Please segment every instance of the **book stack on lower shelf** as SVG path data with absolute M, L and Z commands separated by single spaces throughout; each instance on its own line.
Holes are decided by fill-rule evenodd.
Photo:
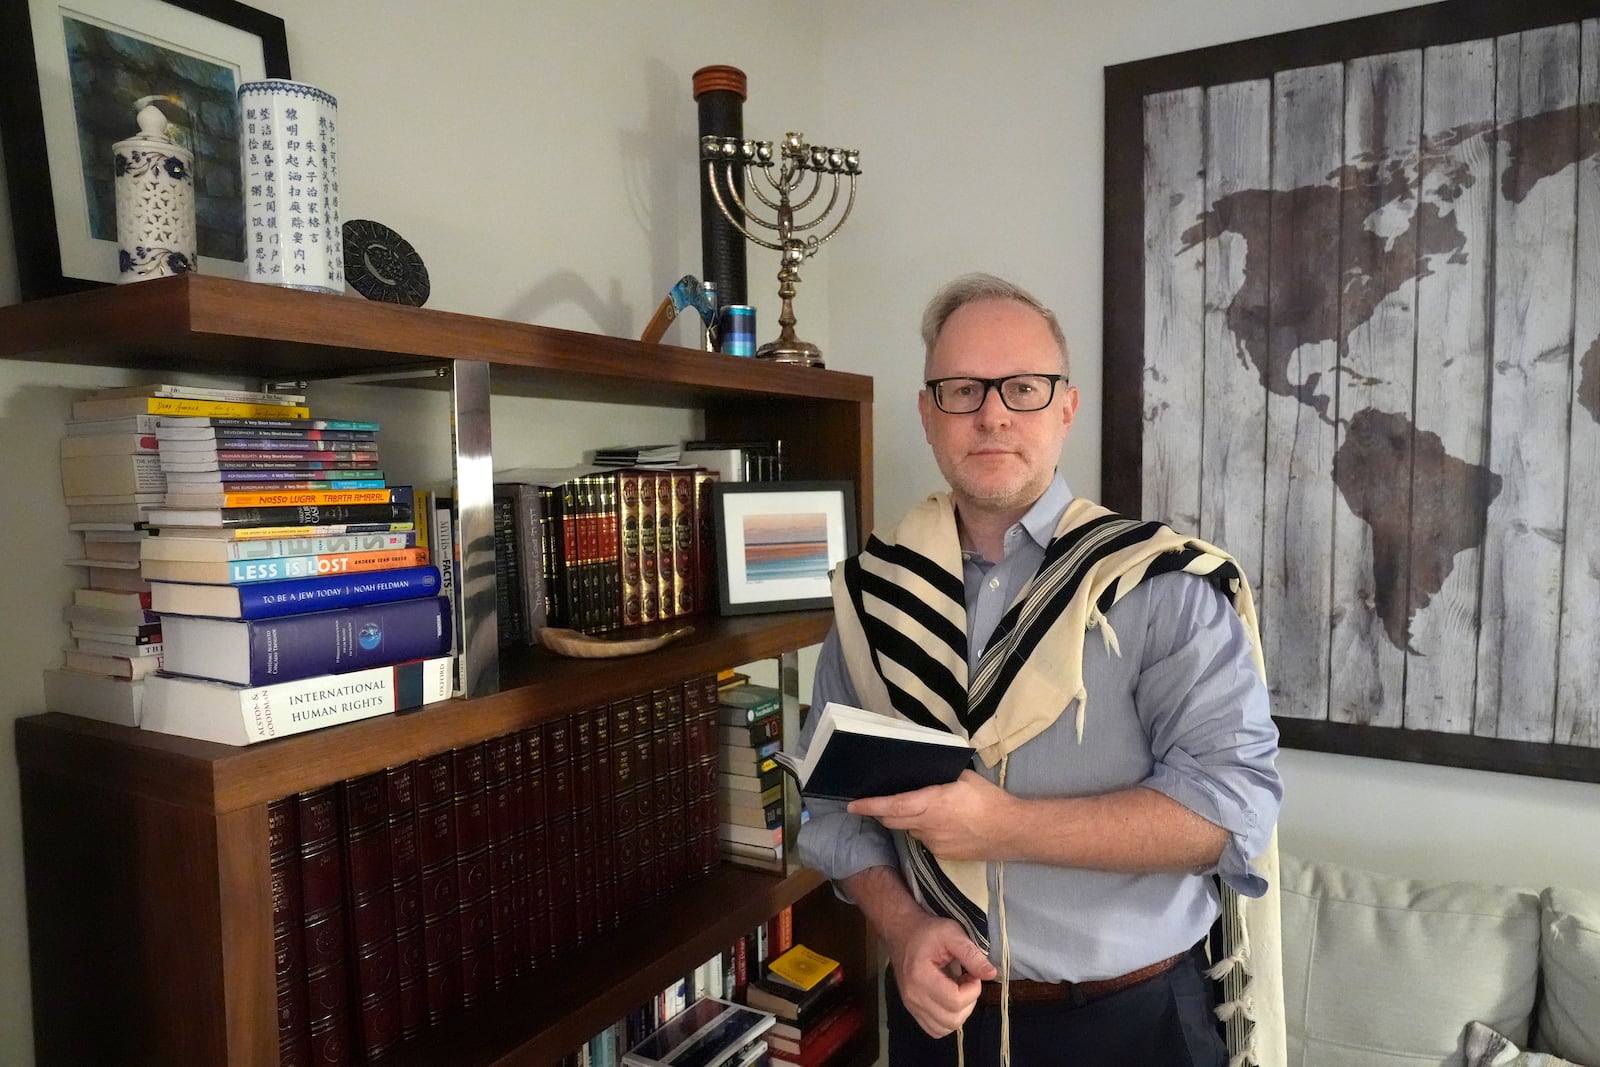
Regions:
M 716 863 L 711 737 L 714 725 L 714 678 L 706 677 L 652 691 L 269 804 L 281 1064 L 371 1062 L 427 1030 L 445 1024 L 533 974 L 560 979 L 562 962 L 651 901 L 711 872 Z
M 639 1048 L 670 1022 L 682 1017 L 682 1012 L 709 999 L 719 1003 L 700 1012 L 714 1012 L 716 1017 L 699 1021 L 698 1029 L 716 1025 L 729 1003 L 742 1003 L 751 977 L 764 975 L 771 957 L 786 950 L 793 940 L 793 908 L 785 907 L 764 922 L 596 1034 L 560 1060 L 560 1067 L 613 1067 L 622 1062 L 638 1063 L 646 1051 Z M 715 1064 L 744 1051 L 748 1042 L 737 1041 L 738 1035 L 718 1034 L 699 1062 Z M 670 1054 L 682 1041 L 680 1034 L 665 1051 Z M 657 1062 L 676 1063 L 680 1060 L 658 1058 Z
M 735 862 L 781 872 L 784 864 L 783 837 L 784 810 L 782 773 L 774 759 L 782 744 L 781 692 L 776 688 L 742 681 L 719 691 L 718 717 L 719 727 L 719 839 L 723 853 Z
M 801 1067 L 822 1067 L 853 1042 L 864 1031 L 867 1021 L 864 1009 L 847 995 L 842 964 L 799 943 L 772 959 L 765 976 L 752 980 L 744 998 L 750 1006 L 773 1013 L 777 1021 L 766 1036 L 774 1063 L 795 1064 Z
M 161 618 L 164 646 L 162 673 L 147 682 L 143 728 L 237 745 L 404 709 L 449 696 L 453 612 L 441 592 L 441 577 L 415 530 L 412 487 L 388 486 L 377 463 L 376 424 L 323 420 L 193 418 L 163 418 L 157 432 L 162 460 L 171 473 L 164 505 L 149 514 L 154 534 L 142 550 L 142 575 L 151 582 L 151 607 Z

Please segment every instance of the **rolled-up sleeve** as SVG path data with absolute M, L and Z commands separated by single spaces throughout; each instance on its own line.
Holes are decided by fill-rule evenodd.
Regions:
M 1249 861 L 1267 850 L 1282 798 L 1282 783 L 1276 767 L 1279 735 L 1270 715 L 1268 692 L 1252 657 L 1250 638 L 1228 599 L 1205 579 L 1175 573 L 1152 579 L 1144 652 L 1135 700 L 1151 741 L 1154 767 L 1143 785 L 1165 795 L 1228 832 L 1229 837 L 1214 872 L 1241 894 L 1254 897 L 1266 892 L 1267 883 L 1251 869 Z
M 809 816 L 799 829 L 797 841 L 799 860 L 806 866 L 817 870 L 834 882 L 836 890 L 843 899 L 849 899 L 838 887 L 842 880 L 870 867 L 879 866 L 899 867 L 892 835 L 875 819 L 848 813 L 844 802 L 807 798 L 805 803 Z M 836 631 L 831 631 L 820 650 L 812 691 L 811 710 L 802 729 L 798 750 L 802 755 L 809 746 L 816 727 L 817 713 L 829 701 L 855 705 L 857 697 L 845 666 Z

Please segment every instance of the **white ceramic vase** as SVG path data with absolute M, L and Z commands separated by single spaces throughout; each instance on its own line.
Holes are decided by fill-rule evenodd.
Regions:
M 340 217 L 337 157 L 337 100 L 326 91 L 282 78 L 243 83 L 239 88 L 248 278 L 253 281 L 338 294 L 344 291 L 343 241 Z
M 137 101 L 139 135 L 113 144 L 115 173 L 114 182 L 118 237 L 119 284 L 194 271 L 197 265 L 197 234 L 192 152 L 173 142 L 166 134 L 167 118 L 148 96 Z

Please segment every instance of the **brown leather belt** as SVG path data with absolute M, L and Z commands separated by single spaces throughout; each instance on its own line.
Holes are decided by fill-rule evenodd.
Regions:
M 1079 982 L 1046 982 L 1034 980 L 1014 979 L 1009 983 L 1009 995 L 1014 1004 L 1054 1002 L 1068 1002 L 1081 1004 L 1100 999 L 1162 974 L 1174 967 L 1188 953 L 1180 953 L 1114 978 Z M 1002 986 L 999 981 L 984 981 L 978 1002 L 992 1006 L 1000 1005 Z

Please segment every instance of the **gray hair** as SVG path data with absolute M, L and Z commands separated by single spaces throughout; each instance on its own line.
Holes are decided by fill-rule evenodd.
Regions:
M 1059 349 L 1063 375 L 1070 372 L 1068 348 L 1064 334 L 1055 314 L 1037 298 L 1016 284 L 991 274 L 975 272 L 959 276 L 941 288 L 929 302 L 921 320 L 921 334 L 925 349 L 925 367 L 948 319 L 964 305 L 987 300 L 1006 300 L 1022 304 L 1038 313 L 1045 321 Z

